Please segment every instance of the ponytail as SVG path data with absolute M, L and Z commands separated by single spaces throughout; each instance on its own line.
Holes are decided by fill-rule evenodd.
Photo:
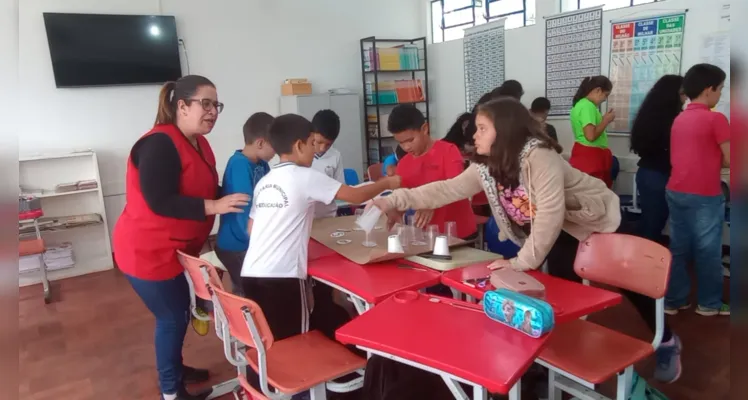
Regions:
M 573 101 L 572 106 L 576 105 L 581 99 L 587 96 L 591 90 L 592 89 L 588 89 L 589 85 L 590 85 L 591 77 L 585 77 L 581 83 L 578 89 L 573 98 Z
M 165 83 L 160 90 L 157 115 L 155 124 L 176 124 L 177 116 L 176 110 L 179 100 L 187 101 L 197 92 L 200 87 L 205 86 L 216 87 L 209 79 L 202 76 L 196 75 L 188 75 L 178 79 L 177 81 L 170 81 Z
M 175 105 L 172 101 L 172 96 L 176 87 L 176 82 L 172 81 L 167 81 L 162 87 L 160 91 L 157 115 L 155 124 L 173 124 L 176 122 L 175 113 Z
M 611 92 L 613 86 L 611 81 L 607 77 L 600 75 L 597 76 L 585 77 L 581 83 L 576 93 L 573 98 L 573 102 L 572 106 L 576 105 L 578 101 L 586 97 L 591 92 L 595 89 L 599 88 L 605 92 Z

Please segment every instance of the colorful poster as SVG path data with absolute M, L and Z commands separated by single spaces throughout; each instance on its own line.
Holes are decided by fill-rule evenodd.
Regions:
M 546 96 L 551 102 L 550 115 L 560 116 L 569 114 L 572 107 L 572 99 L 584 77 L 597 75 L 601 74 L 602 22 L 602 6 L 553 16 L 546 19 Z
M 680 14 L 619 22 L 612 24 L 610 64 L 610 78 L 613 84 L 613 90 L 608 100 L 608 109 L 613 108 L 616 113 L 616 120 L 608 126 L 607 132 L 629 133 L 639 108 L 649 90 L 660 77 L 669 74 L 680 74 L 682 54 L 682 47 L 685 23 L 685 14 Z
M 482 96 L 504 83 L 504 60 L 505 30 L 504 25 L 505 17 L 496 21 L 466 29 L 463 43 L 464 61 L 466 110 L 470 111 Z

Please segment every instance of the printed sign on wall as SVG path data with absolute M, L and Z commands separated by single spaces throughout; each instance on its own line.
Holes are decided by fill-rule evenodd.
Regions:
M 470 111 L 482 96 L 504 83 L 504 46 L 505 42 L 504 33 L 504 17 L 496 21 L 465 30 L 464 43 L 464 57 L 466 110 Z
M 629 133 L 640 106 L 650 89 L 659 78 L 668 74 L 680 74 L 682 55 L 682 47 L 685 23 L 685 13 L 680 14 L 617 22 L 612 25 L 611 40 L 610 69 L 609 76 L 613 84 L 613 90 L 608 100 L 608 108 L 613 108 L 616 113 L 616 120 L 608 126 L 608 132 Z
M 546 96 L 551 102 L 550 115 L 569 115 L 572 105 L 572 99 L 584 77 L 599 75 L 601 70 L 602 26 L 602 7 L 596 7 L 558 15 L 546 19 Z

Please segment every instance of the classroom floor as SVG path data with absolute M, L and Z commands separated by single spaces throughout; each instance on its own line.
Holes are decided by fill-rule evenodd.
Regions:
M 19 348 L 20 374 L 19 396 L 24 400 L 157 399 L 158 393 L 153 354 L 153 320 L 120 272 L 113 270 L 57 282 L 52 284 L 54 303 L 44 306 L 40 286 L 21 288 L 19 306 L 20 339 Z M 680 336 L 684 344 L 683 359 L 683 373 L 679 381 L 670 385 L 655 385 L 672 400 L 727 400 L 730 387 L 730 357 L 729 318 L 702 317 L 690 312 L 682 312 L 677 316 L 668 318 L 674 331 Z M 185 363 L 210 370 L 216 383 L 235 376 L 235 369 L 225 361 L 219 340 L 212 331 L 207 337 L 199 337 L 190 329 L 185 346 Z M 590 320 L 648 340 L 647 329 L 630 304 L 624 304 L 591 316 Z M 652 358 L 637 368 L 643 377 L 651 376 L 654 362 Z

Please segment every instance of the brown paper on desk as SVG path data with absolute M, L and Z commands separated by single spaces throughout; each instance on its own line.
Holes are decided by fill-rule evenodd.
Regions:
M 362 245 L 365 238 L 365 232 L 353 230 L 357 227 L 355 223 L 356 216 L 347 216 L 330 218 L 316 219 L 313 224 L 311 237 L 322 244 L 354 262 L 361 265 L 396 259 L 418 254 L 430 252 L 432 250 L 429 244 L 419 246 L 403 243 L 405 253 L 388 253 L 387 248 L 387 239 L 390 233 L 387 229 L 387 223 L 386 216 L 381 217 L 377 225 L 380 229 L 374 229 L 370 234 L 369 239 L 375 242 L 378 246 L 369 248 Z M 464 240 L 452 238 L 449 243 L 450 247 L 464 244 Z M 350 230 L 340 237 L 330 236 L 339 229 Z M 343 239 L 352 240 L 347 244 L 338 244 L 337 241 Z

